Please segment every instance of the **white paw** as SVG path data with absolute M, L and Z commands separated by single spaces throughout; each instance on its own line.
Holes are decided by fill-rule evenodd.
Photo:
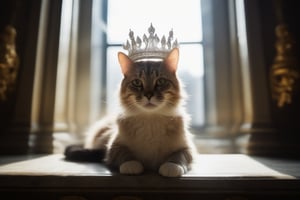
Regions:
M 159 169 L 159 174 L 163 176 L 170 177 L 178 177 L 183 175 L 184 173 L 184 168 L 181 166 L 177 164 L 171 162 L 167 162 L 163 164 L 162 164 Z
M 134 175 L 140 174 L 144 171 L 144 167 L 143 166 L 140 162 L 136 161 L 127 161 L 125 162 L 120 165 L 120 169 L 119 169 L 121 174 L 125 174 Z

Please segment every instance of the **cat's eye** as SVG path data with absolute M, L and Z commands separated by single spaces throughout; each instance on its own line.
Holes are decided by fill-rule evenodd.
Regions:
M 157 87 L 158 86 L 162 86 L 166 84 L 167 82 L 168 81 L 164 78 L 159 78 L 156 82 Z
M 131 83 L 134 87 L 142 87 L 143 85 L 142 81 L 138 79 L 134 79 Z

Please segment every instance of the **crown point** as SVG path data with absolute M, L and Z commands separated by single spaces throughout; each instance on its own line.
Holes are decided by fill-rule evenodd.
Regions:
M 173 38 L 173 29 L 171 29 L 169 33 L 169 37 L 172 38 Z
M 154 34 L 155 30 L 155 29 L 152 24 L 152 22 L 150 26 L 148 29 L 149 34 L 152 35 Z
M 146 35 L 144 33 L 143 37 L 143 41 L 146 43 L 148 43 L 148 39 Z
M 132 39 L 134 37 L 134 33 L 130 28 L 129 33 L 129 37 Z
M 164 35 L 161 40 L 161 45 L 162 49 L 165 49 L 166 43 L 166 39 Z
M 128 39 L 125 46 L 124 44 L 123 47 L 125 50 L 129 50 L 130 49 L 130 45 Z
M 173 47 L 171 48 L 175 48 L 179 46 L 177 39 L 176 39 L 173 44 Z
M 139 36 L 137 36 L 136 43 L 137 43 L 137 47 L 140 48 L 141 46 L 142 41 L 141 40 Z

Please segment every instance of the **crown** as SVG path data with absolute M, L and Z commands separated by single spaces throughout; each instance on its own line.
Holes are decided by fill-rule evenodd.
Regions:
M 130 43 L 128 39 L 125 45 L 123 45 L 123 48 L 128 51 L 128 57 L 134 62 L 139 60 L 148 59 L 164 59 L 171 50 L 179 46 L 177 39 L 173 42 L 173 32 L 172 28 L 169 32 L 169 35 L 167 39 L 166 39 L 165 35 L 160 39 L 155 32 L 155 29 L 151 23 L 150 27 L 148 29 L 149 34 L 148 38 L 144 33 L 143 38 L 143 43 L 139 36 L 138 35 L 135 39 L 134 33 L 131 29 L 129 32 Z

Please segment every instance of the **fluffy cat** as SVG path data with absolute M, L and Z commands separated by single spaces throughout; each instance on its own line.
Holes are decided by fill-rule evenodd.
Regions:
M 176 74 L 179 57 L 179 49 L 175 48 L 161 61 L 146 61 L 132 62 L 128 56 L 119 51 L 118 57 L 122 72 L 124 76 L 120 89 L 120 101 L 122 109 L 119 115 L 114 118 L 107 118 L 102 120 L 97 123 L 88 131 L 86 141 L 84 147 L 88 156 L 92 153 L 100 158 L 104 151 L 104 160 L 109 167 L 116 169 L 122 174 L 136 175 L 142 173 L 146 170 L 156 171 L 163 176 L 172 177 L 177 177 L 182 175 L 190 169 L 195 149 L 191 141 L 191 137 L 188 128 L 189 118 L 183 106 L 184 100 L 184 92 L 178 79 Z M 66 150 L 66 156 L 71 159 L 76 150 L 75 148 Z M 77 150 L 77 153 L 84 153 L 84 150 Z

